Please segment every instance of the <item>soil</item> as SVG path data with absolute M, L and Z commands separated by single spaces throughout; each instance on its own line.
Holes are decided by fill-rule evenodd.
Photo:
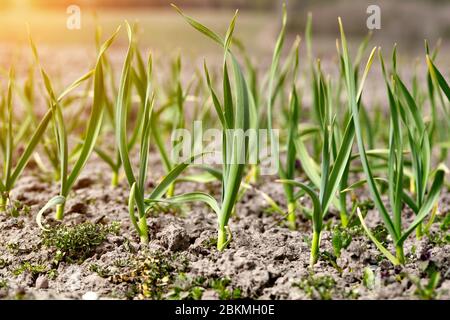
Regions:
M 441 276 L 433 293 L 433 298 L 450 299 L 450 242 L 435 240 L 446 233 L 439 228 L 440 223 L 434 223 L 430 231 L 431 236 L 425 236 L 418 240 L 412 234 L 405 243 L 406 266 L 394 268 L 380 253 L 357 226 L 351 229 L 352 240 L 336 259 L 332 243 L 334 231 L 333 226 L 338 225 L 337 214 L 332 210 L 328 217 L 320 248 L 322 255 L 312 271 L 309 267 L 309 238 L 311 234 L 311 222 L 299 214 L 297 231 L 291 231 L 283 224 L 281 215 L 268 212 L 266 203 L 258 191 L 249 190 L 237 207 L 237 213 L 230 221 L 233 240 L 224 252 L 218 252 L 214 244 L 216 233 L 216 217 L 212 211 L 199 204 L 152 213 L 148 218 L 151 240 L 147 247 L 141 244 L 130 222 L 127 209 L 128 188 L 124 180 L 118 188 L 109 187 L 110 178 L 106 165 L 94 157 L 83 173 L 68 201 L 64 224 L 73 225 L 88 221 L 108 225 L 115 221 L 121 222 L 118 234 L 111 234 L 82 261 L 56 260 L 57 253 L 54 247 L 44 245 L 41 231 L 35 221 L 36 213 L 58 191 L 57 184 L 42 181 L 33 169 L 28 169 L 12 193 L 12 198 L 29 207 L 28 214 L 24 211 L 16 218 L 4 213 L 0 214 L 0 299 L 103 299 L 192 298 L 198 287 L 202 287 L 200 296 L 204 299 L 235 298 L 270 299 L 411 299 L 424 298 L 417 289 L 418 282 L 424 287 L 428 284 L 431 271 L 439 271 Z M 283 205 L 282 186 L 275 181 L 275 177 L 263 177 L 258 187 Z M 219 184 L 201 186 L 181 183 L 177 187 L 177 192 L 194 189 L 203 189 L 219 197 Z M 162 176 L 158 156 L 152 153 L 150 169 L 150 186 Z M 450 194 L 445 190 L 440 202 L 440 220 L 450 212 Z M 368 209 L 366 220 L 371 229 L 382 225 L 375 209 Z M 364 276 L 368 266 L 375 277 L 368 283 Z M 405 209 L 405 224 L 411 221 L 413 214 Z M 49 213 L 45 215 L 45 223 L 56 224 Z M 363 189 L 359 195 L 360 201 L 370 199 Z M 304 198 L 304 206 L 309 207 L 308 200 Z

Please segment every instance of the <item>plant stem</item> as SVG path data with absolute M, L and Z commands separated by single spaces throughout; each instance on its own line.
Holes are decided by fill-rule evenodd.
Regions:
M 252 165 L 251 169 L 251 173 L 250 182 L 253 183 L 257 183 L 259 179 L 260 175 L 260 170 L 259 165 L 255 164 L 256 165 Z
M 119 184 L 119 173 L 115 171 L 114 171 L 112 176 L 111 183 L 112 187 L 117 187 Z
M 173 182 L 169 187 L 166 194 L 167 198 L 173 197 L 174 195 L 175 189 L 175 185 Z
M 411 177 L 410 180 L 410 187 L 409 185 L 410 193 L 413 195 L 415 195 L 415 191 L 416 191 L 414 178 Z
M 296 230 L 296 202 L 294 201 L 292 201 L 288 203 L 288 215 L 287 220 L 288 218 L 288 223 L 289 229 L 294 230 Z
M 348 224 L 348 216 L 346 212 L 345 211 L 341 211 L 340 215 L 341 219 L 341 223 L 342 227 L 347 228 Z
M 224 226 L 219 226 L 218 231 L 217 248 L 219 251 L 223 251 L 223 250 L 225 247 L 227 240 L 227 235 Z
M 422 238 L 423 234 L 423 232 L 422 223 L 421 223 L 417 225 L 416 230 L 416 236 L 419 241 Z
M 59 168 L 57 171 L 56 169 L 53 175 L 54 177 L 54 181 L 60 181 L 60 175 L 61 177 L 59 170 L 60 172 Z
M 319 253 L 320 241 L 320 232 L 314 231 L 313 234 L 311 249 L 310 264 L 311 267 L 317 262 Z
M 397 246 L 396 247 L 396 256 L 400 263 L 401 264 L 403 265 L 405 263 L 405 259 L 404 255 L 403 246 L 399 245 Z
M 3 193 L 0 197 L 0 212 L 2 212 L 6 211 L 6 208 L 8 200 L 7 195 L 6 197 Z
M 230 217 L 236 217 L 237 215 L 237 213 L 236 206 L 234 206 L 231 212 Z
M 341 210 L 340 213 L 340 218 L 342 227 L 346 228 L 348 225 L 348 216 L 346 211 L 345 210 Z
M 61 204 L 56 206 L 56 212 L 55 219 L 59 221 L 61 221 L 63 219 L 65 206 L 64 204 Z
M 146 244 L 148 244 L 149 240 L 148 231 L 147 221 L 145 216 L 139 218 L 139 223 L 140 237 L 141 243 Z
M 348 220 L 348 216 L 346 198 L 347 200 L 346 193 L 342 193 L 339 198 L 340 210 L 340 218 L 342 227 L 345 228 L 347 227 L 349 221 Z M 347 183 L 345 181 L 345 185 L 344 183 L 341 183 L 341 189 L 343 189 L 347 187 Z

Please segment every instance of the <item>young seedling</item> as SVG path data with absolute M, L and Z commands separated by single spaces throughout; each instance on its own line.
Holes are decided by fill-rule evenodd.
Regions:
M 0 211 L 4 211 L 8 204 L 10 192 L 25 168 L 39 143 L 41 142 L 53 116 L 53 112 L 51 109 L 47 111 L 41 120 L 35 122 L 36 128 L 30 134 L 31 137 L 25 147 L 14 167 L 14 156 L 15 152 L 18 147 L 18 140 L 13 137 L 14 133 L 13 91 L 14 83 L 14 74 L 11 70 L 6 99 L 4 102 L 4 108 L 1 119 L 6 121 L 2 121 L 1 130 L 1 141 L 2 153 L 4 157 L 3 166 L 3 175 L 0 181 Z M 92 72 L 89 73 L 80 78 L 66 88 L 61 95 L 54 100 L 61 102 L 69 93 L 80 85 L 84 81 L 92 75 Z
M 161 197 L 165 194 L 172 184 L 189 165 L 195 157 L 188 159 L 184 162 L 174 167 L 158 185 L 153 190 L 146 200 L 145 195 L 145 188 L 147 180 L 148 170 L 148 159 L 152 126 L 152 122 L 151 118 L 154 101 L 154 97 L 152 93 L 152 84 L 150 80 L 152 73 L 152 59 L 150 54 L 147 62 L 146 75 L 147 82 L 145 88 L 145 106 L 143 115 L 142 126 L 139 137 L 140 141 L 139 164 L 139 170 L 137 176 L 134 172 L 130 156 L 129 144 L 129 140 L 127 136 L 127 123 L 128 107 L 130 103 L 132 76 L 132 61 L 135 51 L 133 31 L 128 23 L 126 23 L 129 41 L 129 45 L 127 54 L 122 71 L 117 102 L 115 110 L 115 123 L 117 143 L 120 154 L 121 160 L 130 189 L 130 194 L 128 203 L 130 218 L 132 223 L 139 235 L 142 243 L 148 243 L 149 239 L 147 221 L 147 214 L 150 209 L 153 202 L 159 201 Z M 138 216 L 136 219 L 135 212 L 137 207 Z
M 222 126 L 223 136 L 222 155 L 223 159 L 222 172 L 222 195 L 220 204 L 215 198 L 208 194 L 200 192 L 194 192 L 172 197 L 166 200 L 173 203 L 179 203 L 200 201 L 210 206 L 217 215 L 218 221 L 218 233 L 217 248 L 221 252 L 231 240 L 231 234 L 228 223 L 237 199 L 243 177 L 248 155 L 248 137 L 244 136 L 250 124 L 250 110 L 249 91 L 240 66 L 230 49 L 237 13 L 234 15 L 224 39 L 208 28 L 185 14 L 176 6 L 172 5 L 184 18 L 191 26 L 211 39 L 224 48 L 223 71 L 223 90 L 224 97 L 222 105 L 212 86 L 208 70 L 205 62 L 205 73 L 213 101 L 214 106 Z M 228 58 L 230 58 L 233 68 L 235 87 L 233 96 L 228 69 Z
M 136 179 L 129 156 L 126 121 L 127 117 L 127 106 L 129 103 L 131 73 L 131 61 L 134 50 L 132 34 L 131 29 L 127 23 L 127 28 L 130 44 L 128 52 L 122 73 L 121 84 L 119 90 L 119 94 L 116 106 L 116 115 L 115 124 L 117 132 L 117 142 L 121 159 L 128 182 L 131 187 L 129 202 L 129 212 L 131 220 L 140 237 L 142 243 L 148 243 L 149 239 L 144 200 L 144 196 L 147 173 L 149 147 L 150 121 L 151 112 L 153 107 L 153 97 L 150 102 L 150 81 L 148 80 L 145 110 L 144 115 L 144 128 L 141 135 L 140 154 L 139 158 L 140 170 Z M 152 68 L 151 56 L 149 56 L 147 72 L 147 76 L 151 76 Z M 137 205 L 139 220 L 135 218 L 135 204 Z
M 186 125 L 185 112 L 185 104 L 194 79 L 192 79 L 185 89 L 183 88 L 181 79 L 182 65 L 181 57 L 179 54 L 172 64 L 172 75 L 168 88 L 169 94 L 167 98 L 167 102 L 152 118 L 152 127 L 159 127 L 163 117 L 163 113 L 167 112 L 169 116 L 169 122 L 170 132 L 174 132 L 177 130 L 184 129 Z M 168 174 L 176 165 L 166 149 L 167 148 L 160 130 L 153 130 L 152 135 L 154 138 L 165 169 Z M 170 197 L 174 195 L 175 191 L 175 181 L 167 191 L 167 196 Z M 174 150 L 178 140 L 172 136 L 172 150 Z
M 92 70 L 89 73 L 82 77 L 76 86 L 69 90 L 65 91 L 65 97 L 59 101 L 62 109 L 67 112 L 66 121 L 67 133 L 69 134 L 75 131 L 79 126 L 82 114 L 85 110 L 92 83 Z M 16 135 L 14 140 L 19 141 L 28 134 L 32 134 L 31 129 L 40 125 L 35 106 L 37 102 L 35 90 L 36 84 L 34 77 L 36 66 L 32 65 L 29 69 L 27 78 L 23 86 L 23 91 L 16 85 L 16 91 L 25 107 L 26 117 Z M 44 177 L 53 173 L 53 180 L 57 181 L 60 180 L 60 165 L 58 149 L 55 136 L 53 130 L 47 130 L 43 135 L 40 142 L 41 148 L 46 158 L 44 161 L 40 152 L 33 152 L 33 160 L 42 172 Z M 84 81 L 87 82 L 84 91 L 81 95 L 73 91 Z M 77 156 L 77 153 L 80 149 L 78 145 L 69 156 L 69 162 L 72 163 Z M 36 63 L 39 67 L 40 63 L 36 56 Z M 54 123 L 50 122 L 49 126 L 52 127 Z
M 440 135 L 443 139 L 440 143 L 441 148 L 442 152 L 441 158 L 445 161 L 448 156 L 448 150 L 450 150 L 450 108 L 448 103 L 445 103 L 442 92 L 450 103 L 450 87 L 440 71 L 438 70 L 433 61 L 435 57 L 435 54 L 431 55 L 427 54 L 426 58 L 429 72 L 429 79 L 428 84 L 430 88 L 430 96 L 433 96 L 433 92 L 437 92 L 442 108 L 443 113 L 442 130 Z M 436 123 L 439 121 L 435 120 L 434 122 Z
M 147 75 L 145 63 L 141 55 L 137 49 L 137 41 L 133 41 L 135 65 L 131 64 L 131 88 L 135 89 L 137 97 L 139 100 L 139 107 L 137 110 L 135 123 L 133 131 L 128 141 L 128 148 L 132 149 L 137 142 L 140 135 L 142 133 L 145 107 L 146 103 L 146 87 L 150 79 L 147 79 Z M 106 118 L 110 127 L 115 135 L 117 131 L 115 125 L 115 107 L 117 94 L 118 94 L 116 86 L 113 67 L 109 61 L 108 57 L 105 52 L 103 62 L 105 74 L 109 79 L 109 88 L 105 86 L 105 98 L 104 100 L 106 112 Z M 97 155 L 111 168 L 112 172 L 111 185 L 116 188 L 120 181 L 120 172 L 122 167 L 122 163 L 119 149 L 117 144 L 114 144 L 113 149 L 109 150 L 98 145 L 94 149 Z M 97 43 L 97 47 L 100 48 L 100 36 L 98 30 Z M 107 95 L 109 90 L 112 94 L 112 98 Z M 132 102 L 136 96 L 131 95 Z M 128 112 L 132 113 L 133 110 L 130 107 Z M 134 27 L 133 34 L 136 28 Z
M 332 132 L 332 136 L 329 140 L 331 144 L 330 152 L 332 158 L 336 159 L 338 155 L 338 146 L 345 142 L 350 144 L 343 145 L 345 148 L 351 148 L 353 143 L 354 130 L 351 118 L 351 113 L 338 112 L 341 101 L 341 92 L 346 73 L 350 74 L 354 74 L 355 82 L 355 86 L 358 79 L 359 67 L 370 37 L 366 37 L 359 47 L 357 56 L 352 66 L 348 54 L 344 52 L 344 57 L 341 53 L 337 42 L 337 46 L 340 63 L 340 74 L 336 88 L 334 93 L 331 81 L 327 81 L 327 104 L 324 103 L 323 88 L 323 82 L 320 67 L 320 61 L 317 62 L 317 69 L 312 61 L 312 50 L 311 46 L 312 32 L 311 33 L 312 17 L 309 13 L 305 34 L 308 56 L 311 72 L 311 87 L 313 101 L 311 118 L 315 118 L 319 125 L 300 125 L 299 139 L 296 140 L 296 145 L 297 155 L 300 161 L 301 167 L 304 172 L 312 182 L 316 188 L 321 188 L 321 167 L 316 160 L 317 156 L 311 155 L 306 145 L 305 141 L 312 138 L 314 153 L 323 154 L 324 137 L 328 134 L 325 113 L 328 109 L 328 115 L 335 118 Z M 348 149 L 340 155 L 348 155 L 339 184 L 339 198 L 333 195 L 332 204 L 340 212 L 341 226 L 346 227 L 349 222 L 349 216 L 347 209 L 346 192 L 342 191 L 347 189 L 349 172 L 352 159 Z M 360 82 L 358 93 L 358 103 L 360 103 L 363 86 L 371 66 L 374 52 L 372 52 L 363 72 Z M 348 70 L 345 69 L 344 58 L 348 63 Z
M 299 104 L 295 81 L 296 82 L 298 67 L 298 51 L 299 41 L 297 41 L 294 70 L 293 75 L 293 83 L 291 91 L 290 106 L 288 113 L 288 137 L 286 145 L 287 152 L 285 166 L 283 166 L 278 156 L 278 172 L 281 179 L 286 180 L 292 180 L 295 178 L 296 148 L 295 142 L 298 138 Z M 273 134 L 273 106 L 276 95 L 280 87 L 276 86 L 274 95 L 274 84 L 276 76 L 278 72 L 278 67 L 285 37 L 287 18 L 286 6 L 283 3 L 283 9 L 282 26 L 273 54 L 271 67 L 269 75 L 269 79 L 267 105 L 267 127 L 269 131 L 271 145 L 275 144 L 275 137 Z M 294 197 L 294 188 L 292 184 L 285 184 L 283 185 L 287 206 L 288 215 L 287 217 L 289 228 L 295 231 L 296 227 L 296 210 L 297 206 Z M 278 154 L 279 150 L 275 152 Z
M 400 112 L 401 119 L 407 131 L 409 146 L 411 151 L 412 167 L 412 173 L 414 184 L 413 193 L 414 199 L 404 192 L 403 196 L 405 201 L 412 210 L 417 214 L 419 213 L 429 192 L 428 185 L 431 169 L 431 155 L 433 148 L 432 141 L 426 125 L 424 121 L 424 116 L 415 99 L 401 79 L 398 73 L 395 64 L 393 72 L 394 72 L 393 79 L 395 87 L 394 89 L 399 100 Z M 416 229 L 416 234 L 419 239 L 422 235 L 422 224 L 419 224 Z M 394 50 L 394 61 L 396 61 L 396 50 Z
M 329 208 L 336 194 L 346 170 L 351 153 L 355 133 L 355 129 L 351 117 L 348 121 L 340 145 L 338 146 L 334 135 L 336 122 L 335 121 L 337 115 L 332 113 L 329 81 L 324 78 L 319 65 L 317 82 L 315 86 L 317 89 L 317 96 L 315 108 L 319 110 L 323 135 L 322 152 L 322 159 L 319 171 L 316 169 L 311 159 L 301 138 L 297 140 L 297 149 L 301 155 L 300 157 L 304 169 L 311 178 L 313 186 L 300 182 L 292 180 L 281 180 L 282 183 L 288 184 L 299 187 L 310 197 L 313 203 L 313 212 L 312 216 L 313 226 L 313 233 L 311 247 L 310 265 L 313 266 L 318 260 L 323 219 Z M 343 45 L 344 50 L 342 58 L 345 64 L 345 74 L 353 89 L 352 91 L 353 103 L 359 103 L 366 78 L 372 64 L 375 52 L 375 47 L 372 51 L 368 59 L 358 92 L 355 89 L 355 80 L 353 70 L 347 50 L 344 33 L 342 33 Z M 314 186 L 319 189 L 318 193 L 314 190 Z M 302 194 L 297 195 L 296 200 Z M 352 103 L 351 99 L 348 103 Z M 334 158 L 331 156 L 335 154 Z
M 437 146 L 441 148 L 440 161 L 445 161 L 448 159 L 450 147 L 450 137 L 449 133 L 450 129 L 450 107 L 445 101 L 443 94 L 450 100 L 449 86 L 440 72 L 436 67 L 433 62 L 436 58 L 440 44 L 440 41 L 433 52 L 431 53 L 427 42 L 425 42 L 427 56 L 426 57 L 428 67 L 427 80 L 428 94 L 430 102 L 432 120 L 430 124 L 430 136 L 431 140 L 437 140 Z M 436 95 L 439 99 L 442 111 L 437 109 Z
M 405 231 L 403 228 L 402 221 L 403 200 L 405 199 L 403 187 L 404 163 L 404 158 L 403 154 L 404 150 L 401 122 L 404 117 L 405 110 L 400 97 L 395 90 L 396 86 L 400 85 L 394 74 L 392 84 L 388 81 L 387 76 L 385 80 L 390 109 L 390 120 L 388 166 L 388 189 L 389 199 L 392 210 L 392 216 L 388 211 L 381 198 L 381 194 L 376 184 L 376 180 L 372 174 L 373 169 L 370 165 L 364 143 L 359 110 L 354 93 L 351 79 L 347 79 L 348 84 L 347 89 L 352 113 L 360 159 L 370 192 L 387 230 L 391 236 L 394 243 L 396 252 L 395 256 L 388 251 L 372 234 L 365 224 L 364 219 L 358 207 L 357 211 L 362 225 L 369 237 L 383 254 L 395 265 L 404 264 L 405 260 L 403 246 L 404 242 L 407 238 L 425 218 L 429 213 L 438 200 L 440 191 L 443 184 L 444 176 L 446 170 L 444 165 L 440 165 L 436 171 L 434 180 L 414 220 Z M 380 53 L 380 58 L 383 70 L 383 74 L 386 74 L 382 57 Z M 393 56 L 394 70 L 396 65 L 395 52 Z M 345 51 L 348 50 L 345 42 L 343 40 L 343 47 Z M 340 22 L 341 33 L 343 34 L 343 28 Z M 416 117 L 418 113 L 412 112 Z M 427 175 L 426 180 L 430 179 Z M 412 104 L 408 106 L 411 108 Z
M 49 95 L 55 132 L 59 154 L 60 167 L 61 169 L 60 194 L 52 199 L 41 209 L 36 218 L 39 225 L 42 229 L 46 230 L 42 225 L 42 216 L 46 210 L 52 207 L 56 206 L 56 212 L 55 219 L 59 221 L 63 219 L 66 200 L 72 188 L 89 158 L 93 150 L 102 125 L 102 121 L 104 110 L 104 79 L 102 59 L 105 51 L 110 47 L 119 31 L 119 28 L 103 45 L 98 55 L 94 73 L 94 94 L 92 108 L 90 117 L 84 137 L 82 146 L 79 152 L 78 158 L 69 174 L 68 165 L 69 161 L 68 138 L 62 110 L 54 91 L 50 79 L 41 67 L 41 72 L 43 76 L 47 91 Z M 37 61 L 38 60 L 37 51 L 33 43 L 33 50 Z

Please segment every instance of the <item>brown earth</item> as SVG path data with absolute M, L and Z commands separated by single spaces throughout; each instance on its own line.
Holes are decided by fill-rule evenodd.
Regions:
M 97 159 L 93 159 L 85 170 L 68 202 L 64 224 L 71 225 L 89 221 L 93 223 L 109 224 L 114 221 L 120 222 L 120 232 L 116 235 L 110 234 L 84 261 L 70 262 L 63 260 L 55 263 L 56 249 L 43 244 L 42 233 L 35 221 L 36 212 L 58 191 L 57 185 L 41 181 L 37 175 L 29 169 L 12 193 L 12 198 L 29 207 L 30 211 L 15 218 L 5 213 L 0 214 L 0 298 L 7 299 L 21 298 L 30 299 L 77 299 L 90 297 L 104 299 L 149 298 L 154 297 L 147 287 L 156 281 L 155 289 L 162 294 L 157 298 L 166 298 L 178 291 L 177 298 L 189 298 L 195 287 L 202 287 L 203 299 L 229 298 L 231 291 L 237 297 L 259 299 L 419 299 L 415 277 L 424 287 L 428 282 L 429 271 L 438 270 L 441 276 L 434 297 L 441 299 L 450 299 L 450 242 L 435 243 L 446 232 L 439 229 L 439 221 L 450 212 L 450 194 L 446 190 L 440 201 L 440 215 L 430 231 L 431 235 L 418 240 L 412 234 L 405 244 L 406 266 L 395 268 L 383 257 L 358 226 L 351 229 L 352 241 L 337 260 L 333 255 L 332 238 L 334 225 L 340 224 L 333 211 L 328 217 L 321 245 L 322 256 L 313 271 L 309 267 L 309 238 L 311 234 L 311 222 L 299 215 L 299 231 L 291 231 L 283 225 L 281 216 L 267 211 L 267 205 L 259 193 L 253 190 L 248 191 L 237 208 L 237 213 L 230 222 L 233 239 L 229 247 L 221 254 L 214 247 L 216 217 L 208 208 L 196 204 L 167 212 L 153 213 L 148 219 L 151 240 L 148 246 L 141 245 L 129 219 L 127 208 L 128 187 L 124 181 L 118 188 L 110 187 L 107 167 Z M 273 177 L 263 177 L 259 188 L 283 204 L 282 188 Z M 218 183 L 204 186 L 179 184 L 177 192 L 202 188 L 215 195 L 219 195 Z M 150 168 L 150 185 L 156 182 L 161 171 L 157 155 L 153 153 Z M 366 220 L 371 228 L 380 228 L 381 222 L 375 209 L 369 209 Z M 364 284 L 364 269 L 370 267 L 375 277 L 371 287 Z M 405 209 L 404 219 L 411 222 L 412 214 Z M 51 214 L 46 214 L 45 221 L 52 224 Z M 369 198 L 363 190 L 359 196 L 363 200 Z M 225 289 L 220 289 L 216 283 L 223 283 Z M 304 206 L 311 206 L 305 198 Z M 41 266 L 34 269 L 29 266 Z

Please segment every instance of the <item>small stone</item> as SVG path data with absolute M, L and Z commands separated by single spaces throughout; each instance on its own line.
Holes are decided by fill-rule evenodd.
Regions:
M 98 300 L 99 298 L 98 294 L 96 292 L 88 291 L 90 292 L 86 292 L 82 297 L 82 300 Z
M 48 289 L 49 285 L 47 277 L 42 275 L 38 277 L 36 281 L 35 286 L 38 289 Z

